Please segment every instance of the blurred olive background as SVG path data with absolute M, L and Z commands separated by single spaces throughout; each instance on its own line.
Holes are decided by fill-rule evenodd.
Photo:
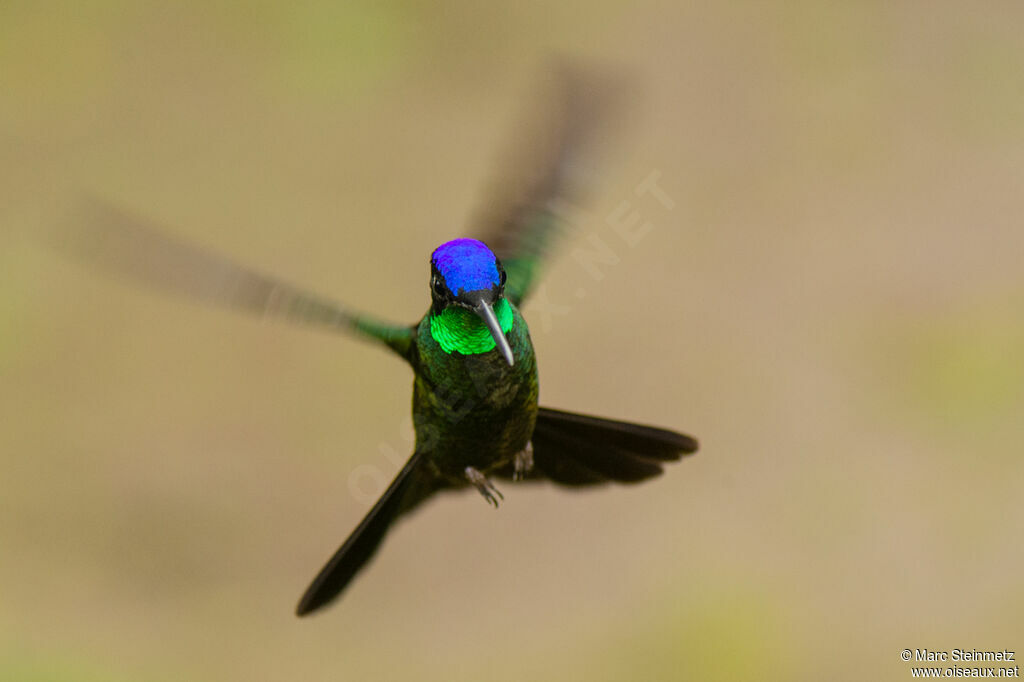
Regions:
M 905 679 L 901 648 L 1024 649 L 1024 462 L 1024 229 L 1024 6 L 1017 2 L 558 3 L 379 2 L 7 2 L 0 9 L 0 674 L 4 680 L 332 680 Z M 97 194 L 233 258 L 402 322 L 418 319 L 428 305 L 428 253 L 440 242 L 473 231 L 468 222 L 552 52 L 632 73 L 630 126 L 609 157 L 600 192 L 546 274 L 546 295 L 563 315 L 528 304 L 547 405 L 669 426 L 700 436 L 703 450 L 651 484 L 573 494 L 547 487 L 505 485 L 506 501 L 496 513 L 471 493 L 433 503 L 396 529 L 373 565 L 334 608 L 307 621 L 291 615 L 300 592 L 367 509 L 366 471 L 390 478 L 405 455 L 411 374 L 387 353 L 346 338 L 254 320 L 150 293 L 46 252 L 30 236 L 52 223 L 59 202 L 84 192 Z M 570 255 L 596 235 L 620 258 L 596 280 Z M 637 245 L 627 247 L 607 222 L 625 204 L 652 227 Z M 672 207 L 635 190 L 654 171 Z

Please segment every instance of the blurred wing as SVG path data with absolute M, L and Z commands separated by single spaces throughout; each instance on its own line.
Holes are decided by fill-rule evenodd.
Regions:
M 413 327 L 384 324 L 350 310 L 335 302 L 310 293 L 274 278 L 238 265 L 219 255 L 179 240 L 140 219 L 105 204 L 87 201 L 75 211 L 72 219 L 48 236 L 50 244 L 54 249 L 102 270 L 126 277 L 142 285 L 204 303 L 243 311 L 257 316 L 280 318 L 292 323 L 317 326 L 367 337 L 383 343 L 407 359 L 412 342 Z
M 638 482 L 661 474 L 663 463 L 679 460 L 683 455 L 696 452 L 698 442 L 690 436 L 665 429 L 544 408 L 540 408 L 532 440 L 534 451 L 534 469 L 526 479 L 539 480 L 548 479 L 563 485 L 572 486 L 594 485 L 613 481 L 623 483 Z M 497 473 L 501 478 L 513 478 L 512 469 Z
M 545 256 L 565 227 L 565 215 L 575 204 L 583 199 L 593 179 L 593 156 L 606 136 L 610 115 L 621 95 L 610 80 L 562 63 L 556 71 L 551 94 L 540 99 L 550 110 L 517 135 L 509 155 L 502 164 L 487 203 L 473 222 L 482 239 L 501 260 L 507 273 L 506 296 L 517 305 L 529 294 Z

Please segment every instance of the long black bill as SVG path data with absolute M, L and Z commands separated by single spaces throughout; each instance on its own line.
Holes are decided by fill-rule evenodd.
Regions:
M 514 365 L 513 352 L 503 332 L 490 303 L 482 301 L 472 309 L 486 324 L 499 350 L 510 366 Z

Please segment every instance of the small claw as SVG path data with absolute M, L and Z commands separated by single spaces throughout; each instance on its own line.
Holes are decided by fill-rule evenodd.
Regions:
M 466 467 L 465 474 L 468 481 L 478 490 L 488 503 L 497 508 L 500 500 L 504 499 L 503 495 L 483 473 L 473 467 Z
M 519 481 L 524 479 L 527 474 L 531 471 L 534 465 L 532 440 L 525 445 L 524 449 L 514 455 L 514 462 L 513 481 Z

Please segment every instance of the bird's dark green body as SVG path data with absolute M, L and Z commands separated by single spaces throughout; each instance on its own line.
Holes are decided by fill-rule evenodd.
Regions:
M 506 336 L 515 360 L 511 366 L 495 351 L 476 354 L 449 353 L 444 351 L 430 333 L 429 312 L 416 328 L 412 413 L 416 436 L 416 450 L 424 454 L 424 464 L 435 475 L 455 486 L 466 485 L 465 467 L 473 467 L 487 474 L 511 464 L 515 455 L 523 450 L 530 441 L 537 413 L 539 392 L 536 359 L 527 323 L 514 306 L 512 327 Z
M 569 70 L 552 100 L 558 108 L 540 129 L 518 139 L 517 152 L 529 151 L 528 157 L 504 169 L 500 190 L 477 222 L 486 240 L 456 239 L 440 245 L 431 255 L 431 310 L 414 326 L 389 324 L 180 241 L 118 211 L 92 206 L 81 211 L 86 228 L 61 240 L 61 249 L 154 286 L 210 303 L 354 334 L 384 345 L 407 362 L 414 372 L 412 408 L 416 437 L 414 452 L 384 493 L 313 580 L 297 606 L 299 616 L 313 612 L 338 597 L 375 554 L 390 526 L 441 489 L 474 487 L 494 506 L 502 496 L 492 481 L 547 481 L 574 488 L 611 482 L 632 483 L 660 475 L 662 466 L 698 449 L 695 439 L 674 431 L 539 407 L 537 364 L 527 325 L 517 307 L 530 294 L 540 265 L 562 221 L 554 207 L 579 194 L 588 151 L 601 137 L 595 124 L 606 103 L 601 88 Z M 507 172 L 513 165 L 522 171 L 517 178 Z

